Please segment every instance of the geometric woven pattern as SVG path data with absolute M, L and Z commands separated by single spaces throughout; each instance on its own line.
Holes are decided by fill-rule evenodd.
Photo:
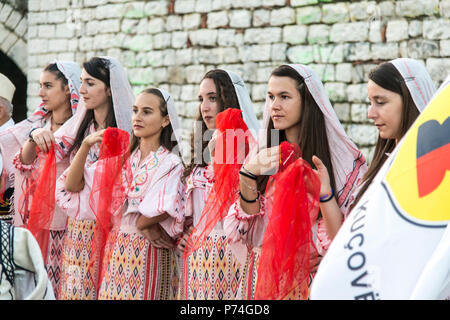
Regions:
M 174 282 L 173 275 L 177 277 L 178 273 L 174 271 L 174 265 L 176 260 L 172 257 L 174 254 L 173 250 L 155 248 L 150 243 L 142 234 L 136 232 L 128 233 L 120 230 L 114 245 L 111 258 L 105 267 L 105 274 L 100 287 L 98 298 L 100 300 L 166 300 L 175 298 L 177 289 L 171 288 Z
M 208 236 L 199 249 L 195 251 L 184 261 L 183 274 L 181 278 L 180 293 L 179 298 L 185 300 L 234 300 L 238 291 L 241 279 L 241 275 L 239 265 L 231 251 L 227 247 L 226 236 L 218 234 L 214 231 Z
M 65 230 L 56 231 L 50 230 L 48 249 L 48 253 L 46 267 L 48 276 L 50 280 L 54 291 L 55 297 L 58 297 L 59 286 L 60 282 L 61 272 L 61 264 L 63 249 L 63 239 L 65 232 Z
M 96 287 L 98 276 L 98 261 L 95 262 L 92 268 L 88 271 L 88 265 L 90 258 L 92 240 L 95 224 L 95 220 L 76 220 L 68 217 L 67 228 L 63 240 L 63 249 L 61 265 L 61 273 L 58 299 L 63 300 L 96 300 Z

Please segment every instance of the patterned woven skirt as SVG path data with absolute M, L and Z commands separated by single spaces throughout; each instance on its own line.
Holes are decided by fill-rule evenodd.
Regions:
M 257 271 L 258 269 L 261 250 L 256 247 L 249 251 L 246 262 L 242 269 L 242 279 L 237 297 L 237 299 L 242 300 L 254 300 L 256 285 L 258 279 L 258 275 Z M 312 275 L 310 275 L 308 285 L 306 285 L 302 288 L 298 287 L 294 289 L 286 296 L 284 300 L 300 300 L 302 296 L 308 295 L 309 289 L 312 282 Z
M 61 273 L 61 264 L 63 249 L 63 241 L 65 230 L 50 230 L 48 251 L 47 258 L 46 266 L 47 272 L 53 288 L 55 297 L 58 297 L 58 293 L 59 289 Z
M 100 287 L 98 299 L 101 300 L 171 300 L 175 299 L 178 291 L 178 271 L 176 258 L 174 250 L 156 248 L 152 246 L 148 240 L 132 226 L 122 226 L 117 236 L 110 259 L 105 266 L 105 274 Z
M 241 279 L 241 273 L 239 264 L 227 245 L 226 236 L 214 230 L 213 230 L 198 250 L 194 251 L 183 263 L 182 275 L 181 278 L 179 299 L 184 300 L 234 300 L 238 291 Z
M 63 242 L 63 251 L 61 265 L 61 275 L 58 298 L 61 300 L 96 300 L 96 288 L 98 276 L 98 263 L 95 263 L 92 269 L 88 271 L 92 242 L 92 238 L 96 221 L 90 220 L 77 220 L 69 218 Z

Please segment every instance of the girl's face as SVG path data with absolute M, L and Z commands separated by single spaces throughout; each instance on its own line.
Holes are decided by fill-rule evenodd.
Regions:
M 296 86 L 297 84 L 295 80 L 288 77 L 283 77 L 271 76 L 268 83 L 268 96 L 270 103 L 270 115 L 274 125 L 274 128 L 280 130 L 289 130 L 296 127 L 300 120 L 301 112 L 301 96 Z
M 84 102 L 87 109 L 92 110 L 105 105 L 109 104 L 111 94 L 111 90 L 105 84 L 105 83 L 98 79 L 93 77 L 87 73 L 85 69 L 83 69 L 81 75 L 81 81 L 80 94 Z
M 169 115 L 162 116 L 160 109 L 160 98 L 152 94 L 144 93 L 140 93 L 137 97 L 133 107 L 132 122 L 134 135 L 139 138 L 144 138 L 144 139 L 157 136 L 159 137 L 163 128 L 170 124 Z
M 203 119 L 208 129 L 216 129 L 216 117 L 219 112 L 220 108 L 218 101 L 218 95 L 217 90 L 215 84 L 213 80 L 208 78 L 206 78 L 201 82 L 198 96 L 200 103 L 200 111 Z
M 368 86 L 368 94 L 370 105 L 368 112 L 368 118 L 374 121 L 374 123 L 379 132 L 379 136 L 384 139 L 400 139 L 400 126 L 402 118 L 402 109 L 403 107 L 402 96 L 392 91 L 385 89 L 378 85 L 373 81 L 369 79 Z
M 51 72 L 43 71 L 40 76 L 40 89 L 38 95 L 41 98 L 45 108 L 50 111 L 54 111 L 67 104 L 68 102 L 70 105 L 70 92 L 68 86 L 63 84 L 62 80 L 58 80 L 56 76 Z

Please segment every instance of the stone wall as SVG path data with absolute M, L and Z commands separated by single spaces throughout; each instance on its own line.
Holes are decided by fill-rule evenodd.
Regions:
M 196 99 L 199 81 L 206 71 L 212 68 L 228 68 L 242 75 L 251 93 L 257 113 L 261 118 L 268 77 L 273 68 L 283 63 L 301 63 L 311 65 L 322 78 L 337 113 L 349 135 L 369 158 L 378 132 L 366 119 L 367 106 L 367 72 L 378 63 L 399 57 L 409 57 L 423 60 L 437 85 L 450 73 L 450 0 L 388 1 L 261 0 L 234 1 L 230 0 L 158 0 L 154 1 L 98 0 L 28 0 L 28 98 L 30 110 L 40 102 L 36 96 L 41 68 L 49 61 L 56 58 L 74 60 L 80 63 L 94 55 L 110 55 L 119 59 L 128 70 L 129 79 L 136 93 L 147 86 L 159 86 L 167 89 L 174 95 L 185 132 L 184 137 L 188 139 L 198 104 Z
M 0 2 L 0 50 L 12 59 L 19 68 L 26 74 L 27 70 L 27 30 L 28 24 L 26 14 L 26 1 L 12 0 Z

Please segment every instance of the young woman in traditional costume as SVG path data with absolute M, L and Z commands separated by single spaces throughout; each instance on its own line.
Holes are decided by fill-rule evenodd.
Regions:
M 44 170 L 44 166 L 55 139 L 53 134 L 76 112 L 79 99 L 79 93 L 81 69 L 76 63 L 67 61 L 56 61 L 46 66 L 41 74 L 39 96 L 42 100 L 42 104 L 30 118 L 18 124 L 9 131 L 17 137 L 22 137 L 26 131 L 29 137 L 20 148 L 13 160 L 15 181 L 14 202 L 14 225 L 28 228 L 37 240 L 41 248 L 48 273 L 56 295 L 59 284 L 62 243 L 66 222 L 66 216 L 61 210 L 55 207 L 54 188 L 56 179 L 69 165 L 68 159 L 53 164 L 49 170 Z M 44 184 L 44 180 L 49 182 L 53 187 L 48 184 Z M 15 149 L 15 145 L 10 145 L 11 149 Z
M 63 249 L 61 267 L 61 281 L 59 293 L 59 299 L 84 299 L 95 300 L 97 296 L 99 269 L 99 256 L 95 250 L 103 250 L 98 246 L 92 249 L 95 238 L 93 233 L 100 226 L 96 223 L 98 215 L 90 200 L 91 192 L 93 187 L 100 149 L 99 145 L 107 128 L 118 128 L 126 132 L 131 133 L 131 119 L 134 97 L 125 71 L 119 62 L 109 57 L 94 57 L 83 64 L 80 92 L 82 99 L 79 105 L 80 110 L 54 135 L 58 144 L 57 157 L 70 156 L 70 165 L 57 180 L 56 187 L 56 204 L 69 216 L 63 242 Z
M 368 75 L 368 94 L 370 105 L 368 112 L 368 118 L 372 120 L 379 131 L 378 139 L 376 143 L 373 157 L 369 169 L 353 194 L 349 197 L 349 203 L 353 208 L 365 192 L 378 172 L 398 143 L 431 99 L 435 91 L 435 87 L 430 76 L 422 62 L 413 59 L 405 58 L 398 58 L 375 67 Z M 328 202 L 321 204 L 321 210 L 326 222 L 327 232 L 330 239 L 334 238 L 348 213 L 340 210 L 335 200 L 334 198 Z M 323 194 L 332 191 L 326 167 L 318 157 L 313 160 L 316 165 L 321 182 Z
M 245 252 L 245 245 L 250 246 L 239 294 L 240 299 L 307 299 L 308 289 L 317 261 L 317 257 L 325 253 L 329 245 L 323 218 L 318 212 L 319 190 L 313 191 L 312 185 L 321 186 L 316 176 L 310 174 L 314 154 L 322 159 L 331 173 L 331 184 L 335 192 L 327 195 L 320 192 L 320 201 L 326 201 L 335 197 L 342 211 L 348 211 L 348 197 L 367 169 L 364 157 L 354 144 L 347 136 L 332 107 L 323 85 L 314 71 L 305 65 L 283 65 L 273 71 L 269 80 L 262 134 L 259 138 L 259 151 L 248 157 L 240 172 L 240 197 L 230 209 L 223 225 L 235 251 Z M 295 145 L 299 146 L 304 163 L 299 168 L 305 173 L 285 179 L 285 183 L 277 184 L 271 182 L 268 174 L 274 174 L 278 167 L 298 156 Z M 293 192 L 292 196 L 275 206 L 276 193 L 278 197 L 284 193 Z M 280 149 L 287 142 L 293 146 L 285 158 Z M 303 184 L 304 192 L 296 193 L 297 187 L 293 187 L 300 180 Z M 304 216 L 301 220 L 295 206 L 299 203 Z M 282 217 L 288 214 L 296 221 L 287 221 Z
M 184 168 L 182 161 L 178 154 L 172 152 L 180 147 L 180 125 L 173 98 L 166 90 L 152 88 L 145 90 L 137 96 L 132 111 L 133 135 L 131 145 L 131 161 L 132 183 L 127 193 L 127 198 L 120 228 L 112 246 L 112 254 L 105 262 L 105 275 L 100 286 L 99 299 L 136 300 L 144 300 L 175 299 L 177 292 L 177 266 L 174 240 L 183 230 L 184 215 L 182 199 L 184 195 L 184 184 L 180 181 Z
M 245 122 L 246 126 L 256 134 L 259 129 L 259 125 L 253 110 L 249 94 L 242 79 L 234 72 L 216 69 L 207 72 L 200 84 L 199 93 L 199 113 L 192 139 L 191 148 L 191 162 L 187 167 L 183 175 L 186 180 L 185 209 L 186 222 L 184 236 L 180 242 L 179 247 L 184 252 L 179 298 L 185 300 L 202 300 L 235 299 L 241 276 L 240 267 L 227 245 L 227 239 L 224 233 L 221 218 L 226 214 L 226 210 L 219 212 L 221 205 L 214 200 L 221 201 L 225 199 L 209 197 L 214 185 L 215 175 L 211 161 L 214 156 L 215 146 L 215 136 L 209 143 L 205 132 L 213 132 L 216 128 L 216 120 L 219 113 L 230 108 L 240 109 L 239 116 Z M 196 245 L 185 247 L 194 230 L 202 235 L 196 239 Z
M 0 300 L 54 300 L 55 298 L 51 282 L 48 276 L 47 272 L 39 245 L 34 237 L 29 230 L 21 227 L 16 227 L 0 219 Z M 3 162 L 0 156 L 0 185 L 0 189 L 2 188 L 5 180 L 3 178 Z

